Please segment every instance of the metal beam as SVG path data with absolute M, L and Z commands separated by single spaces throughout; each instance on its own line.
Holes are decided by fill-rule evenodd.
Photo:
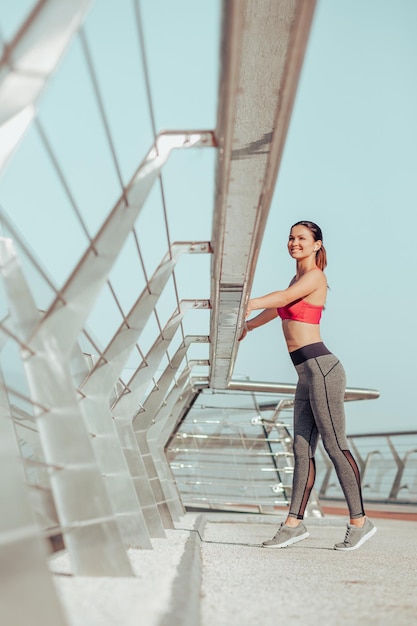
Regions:
M 0 63 L 0 170 L 10 156 L 35 116 L 35 103 L 50 76 L 55 69 L 72 38 L 76 34 L 92 0 L 75 0 L 64 2 L 60 0 L 39 0 L 34 7 L 12 40 L 4 48 Z
M 121 196 L 61 290 L 43 317 L 40 326 L 46 332 L 55 333 L 57 344 L 63 353 L 71 354 L 75 342 L 101 289 L 108 277 L 110 271 L 137 219 L 156 179 L 165 163 L 174 149 L 183 149 L 195 147 L 211 147 L 215 145 L 212 131 L 166 131 L 159 134 L 150 150 L 129 183 L 125 191 Z M 35 328 L 33 334 L 40 332 L 41 328 Z
M 158 380 L 156 385 L 143 404 L 142 409 L 137 414 L 133 423 L 134 430 L 139 447 L 148 475 L 150 483 L 155 494 L 155 498 L 162 517 L 167 520 L 171 514 L 170 509 L 169 492 L 164 493 L 164 488 L 166 477 L 163 472 L 159 477 L 156 465 L 157 460 L 162 464 L 162 460 L 157 453 L 155 459 L 149 446 L 148 433 L 154 421 L 165 419 L 170 412 L 188 379 L 190 364 L 182 373 L 179 380 L 174 381 L 175 376 L 181 366 L 189 348 L 192 343 L 208 341 L 208 337 L 202 336 L 186 336 Z M 169 391 L 172 383 L 174 387 Z M 158 452 L 154 447 L 153 452 Z
M 4 573 L 0 587 L 0 601 L 3 624 L 18 624 L 41 623 L 45 626 L 65 626 L 66 622 L 47 563 L 47 550 L 31 508 L 30 497 L 22 462 L 12 423 L 11 410 L 4 387 L 4 382 L 0 371 L 0 500 L 2 504 L 2 513 L 0 517 L 0 569 Z
M 215 208 L 213 226 L 212 303 L 211 336 L 212 340 L 210 358 L 211 364 L 210 386 L 214 388 L 226 388 L 232 374 L 246 300 L 251 286 L 289 123 L 298 80 L 315 6 L 315 0 L 233 0 L 224 2 L 222 41 L 222 69 L 216 138 L 218 147 Z
M 70 556 L 76 573 L 83 575 L 132 576 L 133 572 L 122 542 L 121 537 L 105 486 L 94 455 L 89 433 L 82 418 L 66 360 L 57 348 L 53 334 L 40 332 L 30 342 L 31 351 L 21 347 L 21 356 L 29 387 L 43 452 L 49 466 L 52 491 Z M 22 344 L 26 345 L 27 336 L 42 314 L 38 310 L 16 254 L 11 240 L 0 237 L 0 272 L 3 277 L 16 334 L 22 338 Z
M 230 391 L 243 391 L 255 393 L 285 394 L 291 396 L 295 395 L 296 384 L 286 383 L 288 384 L 251 381 L 243 381 L 231 380 L 226 388 Z M 352 388 L 346 388 L 344 401 L 370 400 L 379 398 L 380 392 L 372 389 Z

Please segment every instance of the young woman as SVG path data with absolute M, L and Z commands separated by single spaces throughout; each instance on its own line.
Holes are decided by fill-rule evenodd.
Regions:
M 327 295 L 327 281 L 323 271 L 327 264 L 322 232 L 317 225 L 309 221 L 300 221 L 292 226 L 288 243 L 289 254 L 296 262 L 296 274 L 287 289 L 249 300 L 246 318 L 254 311 L 264 309 L 260 314 L 246 321 L 241 340 L 247 333 L 279 316 L 290 355 L 298 374 L 298 382 L 294 402 L 294 470 L 292 494 L 288 517 L 271 540 L 263 542 L 264 547 L 282 548 L 307 538 L 309 534 L 303 520 L 305 510 L 315 479 L 315 462 L 314 458 L 319 436 L 334 466 L 348 505 L 350 519 L 344 541 L 333 546 L 338 550 L 356 550 L 377 531 L 364 512 L 361 490 L 359 469 L 348 447 L 345 431 L 344 398 L 346 379 L 342 364 L 326 347 L 322 342 L 319 323 Z

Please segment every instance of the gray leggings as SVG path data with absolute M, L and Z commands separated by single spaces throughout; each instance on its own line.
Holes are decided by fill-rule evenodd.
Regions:
M 306 346 L 290 354 L 299 376 L 295 397 L 294 410 L 294 468 L 293 485 L 289 516 L 302 520 L 315 478 L 315 465 L 314 456 L 320 435 L 324 446 L 334 466 L 348 506 L 351 519 L 362 517 L 365 513 L 362 499 L 359 469 L 348 447 L 345 430 L 344 398 L 346 379 L 343 367 L 339 360 L 321 342 Z

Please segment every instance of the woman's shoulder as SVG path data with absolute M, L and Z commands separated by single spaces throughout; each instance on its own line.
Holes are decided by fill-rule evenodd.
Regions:
M 317 267 L 310 270 L 304 275 L 307 279 L 310 286 L 315 289 L 327 288 L 327 278 L 323 270 Z
M 309 278 L 309 280 L 322 281 L 327 282 L 327 279 L 324 271 L 318 267 L 314 267 L 307 271 L 304 275 L 305 276 Z

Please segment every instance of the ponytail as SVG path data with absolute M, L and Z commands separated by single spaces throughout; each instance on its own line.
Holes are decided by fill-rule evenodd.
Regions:
M 323 244 L 322 244 L 318 251 L 316 253 L 316 264 L 319 269 L 323 271 L 327 265 L 327 254 Z

